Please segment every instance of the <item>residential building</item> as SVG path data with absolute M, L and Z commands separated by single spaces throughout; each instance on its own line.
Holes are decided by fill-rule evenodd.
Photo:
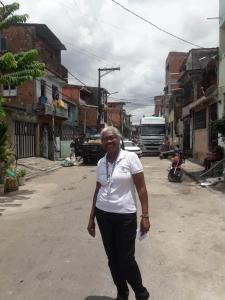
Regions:
M 176 95 L 179 88 L 179 84 L 178 80 L 181 74 L 180 71 L 181 66 L 187 55 L 187 53 L 183 52 L 169 52 L 166 60 L 165 67 L 165 86 L 164 91 L 165 93 L 163 105 L 163 109 L 165 116 L 167 127 L 167 134 L 170 140 L 171 145 L 176 145 L 181 143 L 181 137 L 178 133 L 180 130 L 178 125 L 181 123 L 177 119 L 178 115 L 177 110 L 180 110 L 180 104 L 179 102 L 180 98 L 176 98 L 175 93 Z
M 29 81 L 19 87 L 5 86 L 3 90 L 3 95 L 6 100 L 6 105 L 7 115 L 11 140 L 9 142 L 15 145 L 16 153 L 18 158 L 32 156 L 41 156 L 53 159 L 60 156 L 60 142 L 63 122 L 68 119 L 68 105 L 63 101 L 62 88 L 67 81 L 68 73 L 67 69 L 61 64 L 61 51 L 66 49 L 65 47 L 52 31 L 44 24 L 26 24 L 19 24 L 11 26 L 2 33 L 6 40 L 7 50 L 13 53 L 34 49 L 38 49 L 38 60 L 45 63 L 46 70 L 46 74 L 41 78 Z
M 158 95 L 160 96 L 155 96 L 154 98 L 155 110 L 154 115 L 157 116 L 164 116 L 165 114 L 165 96 L 163 95 Z
M 218 91 L 218 99 L 219 97 L 218 106 L 218 119 L 225 118 L 225 1 L 221 0 L 219 2 L 219 70 Z M 225 148 L 225 142 L 224 137 L 220 137 L 219 141 L 221 145 Z
M 180 84 L 180 88 L 182 88 L 181 98 L 183 98 L 182 108 L 183 130 L 183 146 L 184 150 L 191 150 L 193 154 L 193 157 L 202 162 L 209 151 L 213 139 L 217 139 L 217 133 L 212 130 L 209 122 L 217 119 L 217 105 L 218 101 L 217 92 L 218 49 L 219 48 L 204 48 L 202 49 L 194 49 L 190 50 L 185 61 L 182 66 L 183 73 L 179 80 Z
M 95 134 L 97 131 L 98 109 L 99 109 L 98 92 L 98 88 L 96 87 L 85 86 L 67 84 L 63 88 L 63 95 L 74 101 L 78 107 L 78 111 L 77 122 L 78 125 L 77 132 L 84 135 Z M 108 95 L 107 89 L 101 88 L 101 102 L 105 113 L 102 114 L 102 118 L 101 123 L 107 122 L 107 116 L 106 112 L 107 102 L 107 93 Z
M 108 124 L 116 127 L 120 130 L 123 135 L 124 124 L 125 125 L 126 116 L 126 112 L 123 108 L 125 104 L 125 102 L 117 101 L 108 101 L 107 110 L 107 116 Z

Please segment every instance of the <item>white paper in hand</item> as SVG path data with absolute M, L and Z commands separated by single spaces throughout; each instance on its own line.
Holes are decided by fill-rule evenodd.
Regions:
M 141 233 L 140 229 L 137 229 L 136 233 L 136 237 L 140 240 L 138 241 L 142 241 L 144 239 L 148 236 L 148 232 L 147 232 L 143 234 Z

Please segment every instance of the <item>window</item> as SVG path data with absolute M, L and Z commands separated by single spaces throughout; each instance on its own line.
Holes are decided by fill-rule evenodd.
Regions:
M 150 125 L 142 125 L 140 129 L 141 133 L 141 135 L 154 135 L 165 134 L 165 125 L 159 125 L 153 124 L 155 125 L 151 124 L 152 125 L 148 124 Z
M 199 111 L 194 114 L 194 124 L 195 129 L 201 129 L 206 128 L 206 109 Z
M 0 37 L 0 52 L 2 53 L 7 51 L 7 47 L 6 38 Z
M 41 96 L 44 97 L 46 96 L 46 81 L 42 80 L 41 79 L 40 85 L 41 83 Z
M 3 85 L 3 96 L 7 97 L 8 96 L 17 96 L 17 91 L 16 86 L 12 85 L 8 85 L 7 84 Z
M 5 84 L 4 86 L 3 84 L 3 89 L 6 90 L 15 90 L 16 89 L 15 85 L 11 85 Z
M 52 96 L 53 100 L 59 100 L 59 91 L 57 86 L 52 85 Z

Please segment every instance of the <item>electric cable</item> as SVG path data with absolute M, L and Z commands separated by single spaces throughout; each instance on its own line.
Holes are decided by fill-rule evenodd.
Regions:
M 205 48 L 201 46 L 200 46 L 182 38 L 174 34 L 173 34 L 166 30 L 162 28 L 141 16 L 134 12 L 129 9 L 118 2 L 114 0 L 110 0 L 113 2 L 117 5 L 119 6 L 126 11 L 140 19 L 145 22 L 154 27 L 158 30 L 165 33 L 166 34 L 172 36 L 172 37 L 198 48 Z

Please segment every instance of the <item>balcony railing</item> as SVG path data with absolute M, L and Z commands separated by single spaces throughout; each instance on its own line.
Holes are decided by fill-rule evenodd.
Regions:
M 68 109 L 60 108 L 55 108 L 55 116 L 63 118 L 68 119 Z
M 47 103 L 43 104 L 38 104 L 36 107 L 36 112 L 40 114 L 48 115 L 52 116 L 54 113 L 54 116 L 66 119 L 68 119 L 68 109 L 63 108 L 55 107 L 51 104 Z

